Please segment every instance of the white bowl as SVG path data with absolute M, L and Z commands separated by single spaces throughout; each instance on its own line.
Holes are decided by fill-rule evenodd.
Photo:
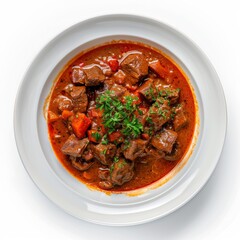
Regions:
M 226 106 L 223 91 L 217 75 L 208 59 L 199 48 L 186 37 L 169 26 L 151 19 L 138 16 L 126 15 L 109 15 L 90 19 L 75 25 L 54 38 L 38 55 L 29 68 L 21 84 L 16 100 L 14 120 L 16 142 L 23 163 L 30 176 L 42 192 L 51 200 L 67 212 L 79 218 L 96 223 L 110 225 L 131 225 L 146 222 L 163 216 L 177 209 L 193 197 L 202 187 L 210 177 L 218 161 L 225 138 L 226 128 Z M 159 48 L 172 57 L 188 76 L 195 93 L 198 104 L 200 125 L 198 137 L 191 155 L 183 168 L 175 173 L 165 184 L 154 189 L 144 188 L 142 194 L 131 197 L 125 194 L 113 194 L 109 196 L 102 192 L 91 190 L 68 173 L 59 162 L 54 154 L 48 139 L 47 125 L 43 115 L 44 100 L 49 93 L 54 80 L 60 71 L 77 53 L 96 45 L 118 39 L 138 41 Z

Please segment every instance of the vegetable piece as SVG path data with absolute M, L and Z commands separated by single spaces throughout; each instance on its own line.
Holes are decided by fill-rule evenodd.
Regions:
M 142 102 L 140 93 L 137 91 L 136 91 L 133 93 L 134 99 L 133 103 L 137 105 L 138 105 Z
M 98 118 L 102 117 L 103 112 L 99 109 L 94 109 L 96 108 L 92 109 L 91 109 L 88 114 L 89 117 L 94 118 Z
M 52 111 L 48 111 L 48 121 L 49 123 L 57 121 L 59 118 L 59 116 L 53 112 Z
M 150 136 L 148 135 L 150 134 L 144 133 L 141 135 L 143 139 L 148 140 Z
M 72 127 L 75 134 L 78 138 L 82 138 L 84 137 L 87 130 L 91 123 L 91 120 L 87 117 L 86 116 L 86 115 L 82 113 L 78 113 L 77 117 L 72 120 Z
M 112 71 L 115 72 L 118 70 L 119 66 L 118 60 L 116 59 L 111 58 L 111 59 L 108 60 L 108 63 Z
M 73 115 L 73 112 L 68 110 L 63 110 L 61 117 L 66 120 L 71 116 Z
M 94 130 L 88 130 L 88 139 L 92 142 L 99 143 L 101 140 L 102 136 L 98 131 Z
M 121 132 L 117 131 L 115 132 L 114 132 L 110 134 L 109 135 L 108 137 L 110 142 L 113 142 L 117 140 L 121 137 L 122 137 L 122 136 Z
M 159 60 L 156 60 L 149 63 L 149 68 L 161 77 L 164 78 L 166 78 L 168 74 L 168 71 L 161 65 Z

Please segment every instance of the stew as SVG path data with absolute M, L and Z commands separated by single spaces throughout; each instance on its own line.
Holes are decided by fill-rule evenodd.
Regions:
M 137 189 L 148 185 L 160 179 L 170 172 L 183 158 L 192 141 L 196 119 L 196 108 L 193 93 L 186 77 L 178 66 L 168 57 L 160 51 L 144 44 L 126 41 L 115 41 L 95 48 L 80 54 L 67 65 L 59 75 L 51 91 L 48 108 L 48 125 L 50 142 L 58 159 L 68 171 L 82 182 L 95 189 L 113 192 L 119 192 Z

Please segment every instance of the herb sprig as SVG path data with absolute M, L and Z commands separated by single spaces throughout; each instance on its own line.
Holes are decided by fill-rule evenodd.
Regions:
M 143 132 L 143 126 L 138 120 L 135 113 L 138 109 L 136 102 L 138 98 L 130 95 L 123 98 L 122 101 L 116 97 L 113 91 L 108 90 L 104 93 L 98 97 L 96 101 L 97 103 L 96 107 L 103 111 L 103 122 L 104 126 L 108 129 L 109 133 L 111 133 L 119 129 L 124 136 L 136 138 Z

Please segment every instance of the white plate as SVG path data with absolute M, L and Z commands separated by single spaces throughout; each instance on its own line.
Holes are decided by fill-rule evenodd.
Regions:
M 147 222 L 164 216 L 179 208 L 187 202 L 202 188 L 209 178 L 218 162 L 225 139 L 227 118 L 224 94 L 218 76 L 204 53 L 188 38 L 169 26 L 157 21 L 139 16 L 125 15 L 109 15 L 90 19 L 74 25 L 57 36 L 39 53 L 27 71 L 22 82 L 16 99 L 14 121 L 16 143 L 23 163 L 31 178 L 45 195 L 58 206 L 75 217 L 99 224 L 110 225 L 132 225 Z M 44 101 L 57 74 L 68 61 L 79 52 L 97 44 L 113 40 L 122 39 L 140 41 L 164 50 L 182 67 L 189 77 L 195 92 L 199 107 L 200 132 L 196 146 L 186 165 L 177 175 L 161 187 L 149 191 L 144 194 L 134 197 L 130 197 L 123 194 L 107 196 L 106 194 L 96 191 L 90 191 L 86 186 L 75 179 L 63 168 L 54 155 L 48 140 L 47 127 L 42 111 Z

